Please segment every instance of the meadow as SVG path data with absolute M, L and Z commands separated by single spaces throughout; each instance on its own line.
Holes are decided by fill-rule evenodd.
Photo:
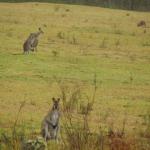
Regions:
M 66 101 L 74 91 L 78 91 L 77 98 L 79 105 L 83 104 L 92 99 L 94 92 L 94 103 L 88 119 L 90 128 L 93 133 L 97 133 L 100 127 L 106 133 L 111 127 L 116 131 L 121 130 L 125 119 L 125 131 L 127 136 L 132 138 L 136 136 L 147 141 L 147 147 L 142 148 L 148 150 L 148 145 L 150 138 L 150 46 L 150 13 L 144 12 L 118 10 L 96 7 L 41 3 L 0 3 L 0 133 L 10 132 L 13 126 L 21 103 L 25 100 L 25 104 L 19 115 L 17 127 L 19 128 L 23 126 L 28 134 L 32 133 L 39 135 L 40 131 L 41 121 L 51 106 L 52 102 L 52 97 L 59 97 L 63 100 L 63 93 L 62 88 L 66 93 Z M 24 55 L 22 45 L 30 33 L 37 31 L 40 26 L 44 32 L 40 37 L 37 53 L 32 51 L 29 55 Z M 137 23 L 141 20 L 145 20 L 148 28 L 137 27 Z M 71 113 L 75 116 L 82 115 L 72 109 Z M 62 131 L 65 124 L 62 118 Z M 96 83 L 96 92 L 94 89 Z M 63 105 L 63 101 L 61 101 L 61 106 Z

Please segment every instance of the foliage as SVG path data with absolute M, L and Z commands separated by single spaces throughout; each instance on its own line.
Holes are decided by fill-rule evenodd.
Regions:
M 38 0 L 38 2 L 44 2 L 61 3 L 78 4 L 87 5 L 98 6 L 112 8 L 128 9 L 131 10 L 142 10 L 146 11 L 150 10 L 150 1 L 148 0 L 141 0 L 143 1 L 139 0 L 43 0 L 45 1 L 41 0 Z M 35 0 L 0 0 L 3 2 L 35 2 Z M 66 11 L 68 11 L 67 9 Z M 57 9 L 56 10 L 57 12 Z
M 74 143 L 68 137 L 72 136 L 77 141 L 82 149 L 86 143 L 91 146 L 91 142 L 100 145 L 99 149 L 104 149 L 105 145 L 109 149 L 111 145 L 121 146 L 126 143 L 130 146 L 130 140 L 137 148 L 145 150 L 149 149 L 149 115 L 147 111 L 150 107 L 149 99 L 150 95 L 149 89 L 150 87 L 150 62 L 149 47 L 150 35 L 150 28 L 148 28 L 150 20 L 150 13 L 141 12 L 135 12 L 100 8 L 98 7 L 91 7 L 42 3 L 16 3 L 10 4 L 1 2 L 0 7 L 0 67 L 0 148 L 11 150 L 11 147 L 18 150 L 24 141 L 32 140 L 35 141 L 40 134 L 40 127 L 42 119 L 50 108 L 52 103 L 51 98 L 57 95 L 62 98 L 61 105 L 61 109 L 63 113 L 61 117 L 62 121 L 61 129 L 62 141 L 58 144 L 51 140 L 48 144 L 48 148 L 53 150 L 63 148 L 68 146 L 72 148 Z M 39 42 L 38 53 L 32 52 L 28 55 L 22 55 L 22 44 L 29 34 L 35 32 L 40 25 L 45 34 L 40 37 Z M 122 125 L 125 110 L 127 119 L 124 136 L 119 137 Z M 142 19 L 146 22 L 147 28 L 137 27 L 137 23 Z M 95 89 L 93 79 L 93 74 L 96 74 L 96 94 L 92 94 Z M 25 98 L 26 103 L 22 110 L 17 112 Z M 113 136 L 107 136 L 111 125 L 111 131 Z M 60 85 L 55 81 L 54 76 L 60 81 Z M 64 91 L 59 87 L 64 87 Z M 65 34 L 57 34 L 60 32 Z M 14 121 L 16 125 L 14 129 Z M 146 29 L 145 33 L 142 32 Z M 92 99 L 95 99 L 93 103 Z

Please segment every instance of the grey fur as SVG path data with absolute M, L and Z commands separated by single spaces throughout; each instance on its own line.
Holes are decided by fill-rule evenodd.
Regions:
M 24 53 L 29 53 L 30 49 L 32 51 L 37 50 L 38 41 L 39 35 L 44 33 L 41 29 L 40 27 L 39 30 L 37 33 L 31 33 L 25 42 L 24 41 L 23 47 Z
M 37 48 L 39 40 L 38 37 L 39 39 L 39 35 L 45 33 L 40 29 L 42 28 L 39 28 L 39 32 L 35 33 L 32 33 L 33 37 L 34 37 L 32 43 L 31 44 L 33 52 L 35 49 L 37 52 Z
M 53 100 L 53 106 L 52 108 L 45 117 L 43 121 L 42 122 L 41 129 L 41 133 L 43 137 L 46 141 L 52 139 L 58 140 L 59 123 L 60 114 L 59 109 L 59 100 L 60 100 L 58 97 L 57 101 L 54 97 L 52 100 Z
M 23 47 L 24 53 L 29 53 L 29 52 L 32 48 L 31 42 L 32 44 L 33 40 L 33 35 L 31 33 L 25 42 L 24 41 Z
M 32 42 L 32 47 L 33 51 L 37 51 L 38 42 L 39 42 L 37 38 L 35 38 L 33 44 Z

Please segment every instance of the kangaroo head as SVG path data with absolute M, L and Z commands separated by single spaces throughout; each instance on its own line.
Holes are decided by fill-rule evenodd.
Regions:
M 59 108 L 59 104 L 60 98 L 55 99 L 57 98 L 52 98 L 53 104 L 53 110 L 57 110 L 56 109 L 58 110 Z

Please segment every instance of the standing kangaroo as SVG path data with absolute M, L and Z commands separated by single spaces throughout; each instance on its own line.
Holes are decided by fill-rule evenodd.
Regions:
M 39 32 L 35 33 L 31 33 L 33 36 L 33 40 L 31 44 L 33 52 L 35 49 L 37 52 L 37 48 L 39 40 L 40 39 L 38 39 L 40 34 L 44 34 L 44 32 L 40 29 L 42 28 L 39 28 Z
M 30 49 L 32 51 L 37 50 L 38 40 L 39 35 L 44 33 L 41 29 L 40 27 L 39 30 L 39 31 L 35 33 L 30 33 L 30 34 L 26 41 L 24 42 L 23 47 L 24 53 L 29 53 Z
M 60 114 L 59 109 L 59 103 L 60 99 L 58 98 L 59 99 L 52 98 L 53 102 L 53 104 L 52 108 L 45 117 L 43 121 L 42 120 L 41 133 L 42 135 L 45 140 L 46 141 L 52 139 L 58 140 L 59 123 Z

